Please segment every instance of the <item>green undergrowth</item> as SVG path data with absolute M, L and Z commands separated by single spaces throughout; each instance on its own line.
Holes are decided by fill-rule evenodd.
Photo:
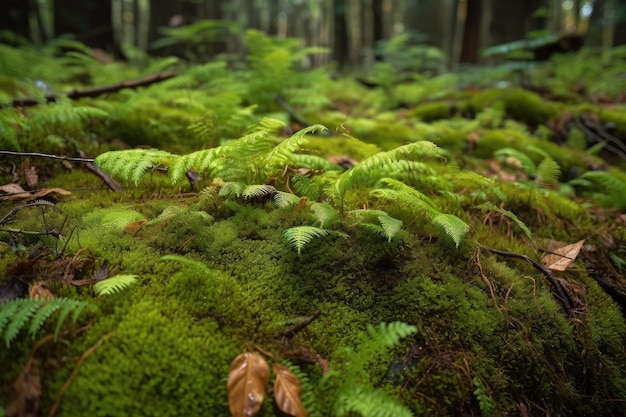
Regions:
M 73 320 L 62 320 L 53 303 L 26 300 L 21 314 L 0 319 L 0 409 L 16 410 L 14 384 L 21 373 L 38 372 L 41 378 L 40 411 L 46 413 L 58 404 L 57 416 L 228 415 L 226 384 L 230 363 L 240 352 L 256 350 L 292 364 L 303 380 L 303 397 L 311 416 L 498 416 L 524 413 L 568 416 L 621 415 L 626 394 L 626 326 L 621 309 L 586 269 L 620 275 L 626 267 L 623 213 L 626 184 L 623 163 L 615 154 L 601 155 L 574 133 L 562 138 L 554 125 L 568 111 L 577 116 L 593 112 L 616 125 L 614 133 L 621 136 L 620 112 L 583 103 L 584 97 L 555 102 L 520 87 L 464 89 L 459 85 L 472 77 L 450 74 L 434 77 L 394 78 L 388 69 L 403 68 L 403 61 L 375 68 L 370 78 L 383 83 L 368 89 L 351 79 L 331 79 L 322 71 L 304 72 L 297 66 L 303 56 L 317 52 L 252 31 L 241 35 L 250 51 L 239 73 L 222 61 L 188 67 L 174 60 L 148 60 L 143 67 L 116 76 L 142 76 L 151 68 L 180 70 L 179 76 L 147 87 L 74 102 L 67 100 L 28 108 L 0 110 L 1 149 L 73 155 L 82 150 L 96 157 L 95 163 L 125 188 L 125 192 L 110 192 L 100 179 L 73 163 L 17 157 L 2 160 L 2 185 L 17 181 L 26 189 L 64 188 L 72 194 L 30 201 L 1 200 L 0 294 L 7 299 L 23 296 L 41 284 L 57 298 L 90 305 Z M 569 270 L 553 274 L 570 295 L 570 304 L 561 301 L 545 274 L 522 257 L 539 261 L 552 239 L 568 244 L 583 239 L 588 243 Z M 105 80 L 106 65 L 82 59 L 77 74 L 50 80 L 59 89 Z M 300 126 L 276 98 L 283 98 L 300 115 L 322 125 Z M 40 182 L 29 187 L 23 177 L 29 166 L 36 166 Z M 6 95 L 33 95 L 33 89 L 8 89 Z M 268 400 L 258 415 L 277 415 Z M 490 252 L 489 247 L 517 254 L 511 257 Z

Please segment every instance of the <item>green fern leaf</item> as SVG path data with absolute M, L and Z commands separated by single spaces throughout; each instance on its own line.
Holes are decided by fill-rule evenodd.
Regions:
M 327 203 L 323 202 L 323 203 L 316 202 L 312 204 L 310 208 L 317 221 L 319 221 L 321 227 L 330 226 L 336 221 L 338 217 L 338 213 L 334 207 Z
M 28 322 L 31 317 L 45 302 L 45 300 L 39 299 L 29 299 L 23 301 L 9 322 L 4 334 L 5 342 L 8 347 L 24 325 Z
M 381 322 L 377 328 L 369 324 L 367 329 L 370 337 L 374 340 L 381 340 L 387 346 L 394 346 L 403 338 L 413 335 L 417 333 L 417 326 L 411 325 L 399 321 L 389 323 Z
M 31 322 L 29 329 L 29 335 L 33 338 L 43 323 L 55 312 L 62 306 L 62 303 L 59 303 L 58 299 L 52 299 L 43 304 L 36 312 L 32 317 Z
M 511 165 L 509 157 L 514 159 L 512 160 L 518 161 L 513 165 L 519 164 L 519 165 L 525 173 L 531 176 L 535 176 L 537 172 L 537 167 L 534 161 L 525 153 L 516 149 L 510 148 L 502 148 L 494 152 L 494 157 L 500 161 L 509 163 Z
M 244 184 L 236 182 L 225 182 L 222 186 L 218 194 L 219 196 L 224 197 L 241 197 L 242 193 L 244 189 Z
M 102 169 L 113 177 L 128 182 L 133 182 L 136 186 L 148 170 L 155 168 L 159 166 L 168 167 L 179 157 L 168 152 L 156 149 L 131 149 L 120 151 L 112 151 L 101 154 L 95 159 L 95 163 Z
M 413 415 L 409 409 L 395 401 L 382 391 L 378 390 L 359 384 L 346 384 L 338 391 L 333 408 L 333 415 L 337 417 L 350 416 L 373 417 L 412 417 Z
M 289 193 L 281 191 L 277 191 L 274 195 L 274 202 L 278 208 L 285 208 L 292 207 L 300 203 L 301 198 L 296 195 Z
M 558 180 L 561 175 L 561 171 L 560 167 L 556 161 L 549 157 L 545 157 L 539 165 L 537 169 L 537 175 L 536 180 L 537 184 L 543 187 L 549 187 L 557 184 Z
M 262 184 L 260 185 L 249 185 L 245 187 L 241 194 L 245 199 L 259 198 L 276 192 L 276 188 L 270 185 Z
M 110 295 L 118 292 L 137 282 L 137 275 L 116 275 L 116 276 L 108 278 L 99 282 L 94 285 L 94 290 L 98 296 L 106 295 Z
M 485 211 L 495 211 L 503 215 L 513 221 L 526 235 L 530 239 L 532 239 L 532 234 L 530 230 L 515 214 L 510 211 L 498 207 L 491 203 L 492 202 L 487 201 L 475 207 Z
M 61 309 L 58 316 L 57 320 L 57 324 L 55 328 L 54 339 L 56 341 L 62 325 L 69 314 L 73 312 L 72 317 L 72 322 L 75 323 L 83 310 L 91 307 L 91 304 L 87 302 L 63 298 L 56 299 L 61 301 Z
M 469 230 L 469 226 L 458 217 L 450 214 L 439 214 L 432 218 L 432 222 L 439 227 L 441 227 L 444 231 L 454 242 L 457 248 L 465 235 Z
M 296 248 L 299 256 L 300 256 L 302 248 L 311 242 L 314 238 L 327 236 L 330 232 L 328 230 L 316 227 L 310 226 L 297 226 L 285 230 L 283 233 L 284 237 Z

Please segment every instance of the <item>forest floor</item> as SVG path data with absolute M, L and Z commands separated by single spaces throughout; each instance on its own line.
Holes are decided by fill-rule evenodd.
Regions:
M 508 416 L 622 416 L 626 405 L 626 278 L 626 116 L 623 51 L 615 49 L 613 64 L 596 69 L 598 51 L 588 50 L 523 68 L 523 78 L 506 66 L 439 75 L 381 62 L 359 76 L 332 76 L 328 69 L 300 71 L 297 44 L 276 42 L 257 32 L 247 33 L 250 55 L 237 71 L 227 59 L 189 66 L 174 59 L 141 57 L 135 63 L 97 62 L 80 43 L 42 50 L 28 46 L 0 48 L 6 67 L 0 78 L 0 239 L 0 416 L 251 416 Z

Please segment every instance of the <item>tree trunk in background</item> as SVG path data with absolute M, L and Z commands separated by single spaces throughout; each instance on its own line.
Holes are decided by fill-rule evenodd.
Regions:
M 74 1 L 76 0 L 55 0 L 54 13 L 54 18 L 55 36 L 59 36 L 65 34 L 71 34 L 75 35 L 76 39 L 92 47 L 104 49 L 110 51 L 115 50 L 114 46 L 111 13 L 111 0 Z
M 373 25 L 371 29 L 366 26 L 365 30 L 372 29 L 373 35 L 372 42 L 375 48 L 379 41 L 385 39 L 384 28 L 384 19 L 383 0 L 372 0 Z M 378 61 L 382 60 L 382 56 L 379 54 L 375 54 L 375 60 Z
M 30 39 L 29 12 L 29 2 L 25 0 L 2 0 L 0 3 L 0 27 L 4 30 L 9 30 L 27 39 Z
M 468 0 L 467 2 L 466 17 L 463 32 L 463 38 L 460 57 L 460 62 L 465 63 L 474 63 L 478 61 L 478 56 L 481 40 L 482 7 L 481 0 Z
M 339 69 L 345 67 L 348 62 L 349 53 L 348 48 L 349 41 L 348 36 L 348 29 L 346 16 L 347 8 L 346 0 L 334 0 L 334 34 L 332 55 L 333 59 L 338 65 Z

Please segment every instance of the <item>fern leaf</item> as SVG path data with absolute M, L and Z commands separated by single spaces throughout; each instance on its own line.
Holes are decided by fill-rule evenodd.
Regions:
M 99 167 L 114 177 L 123 181 L 133 182 L 136 186 L 148 170 L 161 166 L 168 167 L 179 157 L 168 152 L 156 149 L 129 149 L 131 150 L 115 151 L 106 152 L 96 157 L 95 162 Z
M 259 198 L 272 193 L 276 192 L 275 186 L 267 185 L 264 184 L 260 185 L 250 185 L 246 186 L 241 195 L 246 199 Z
M 350 416 L 357 415 L 363 417 L 412 417 L 413 415 L 409 409 L 395 401 L 382 391 L 359 384 L 346 384 L 338 391 L 333 408 L 333 415 L 337 417 Z
M 292 207 L 300 203 L 301 198 L 296 195 L 289 193 L 281 191 L 277 191 L 274 195 L 274 202 L 278 208 L 285 208 Z
M 118 292 L 137 282 L 137 275 L 116 275 L 116 276 L 108 278 L 99 282 L 94 285 L 94 290 L 98 296 L 106 295 L 110 295 Z
M 561 175 L 561 171 L 560 167 L 556 161 L 549 157 L 545 157 L 539 165 L 537 169 L 537 174 L 536 181 L 540 186 L 545 187 L 549 187 L 554 185 L 558 183 L 558 180 Z
M 485 211 L 495 211 L 503 215 L 513 221 L 526 235 L 530 239 L 532 239 L 532 234 L 530 230 L 515 214 L 510 211 L 498 207 L 491 203 L 492 202 L 487 201 L 475 207 Z
M 417 333 L 417 326 L 411 325 L 399 321 L 388 323 L 383 322 L 377 327 L 368 324 L 368 332 L 371 338 L 375 340 L 382 340 L 386 346 L 394 346 L 403 338 Z
M 87 302 L 75 300 L 64 298 L 58 298 L 54 300 L 59 300 L 61 307 L 57 320 L 57 324 L 55 328 L 54 339 L 56 341 L 62 325 L 69 314 L 73 312 L 72 317 L 72 322 L 74 323 L 77 321 L 78 317 L 84 309 L 88 308 L 92 305 Z
M 338 212 L 329 203 L 323 203 L 316 202 L 312 204 L 310 208 L 317 221 L 320 223 L 320 227 L 329 226 L 338 218 Z
M 316 227 L 310 226 L 297 226 L 285 230 L 283 233 L 284 237 L 296 248 L 299 256 L 300 256 L 302 248 L 311 242 L 314 238 L 327 236 L 330 232 L 328 230 Z
M 28 322 L 31 317 L 45 302 L 45 300 L 35 299 L 22 300 L 23 301 L 9 322 L 4 335 L 6 345 L 9 347 L 11 342 L 17 335 L 23 326 Z
M 525 173 L 531 176 L 535 176 L 537 172 L 537 167 L 532 159 L 525 153 L 516 149 L 510 148 L 502 148 L 494 152 L 494 155 L 498 160 L 506 162 L 511 166 L 511 161 L 517 161 L 512 165 L 519 165 Z
M 219 196 L 224 197 L 240 197 L 244 189 L 244 184 L 236 182 L 225 182 L 222 186 L 218 194 Z
M 439 214 L 432 218 L 432 221 L 434 224 L 442 228 L 447 235 L 452 239 L 457 248 L 465 235 L 469 230 L 469 226 L 458 217 L 450 214 Z
M 40 307 L 32 317 L 31 322 L 29 329 L 29 335 L 33 338 L 39 329 L 48 318 L 50 316 L 60 308 L 62 304 L 58 302 L 58 298 L 49 300 Z

